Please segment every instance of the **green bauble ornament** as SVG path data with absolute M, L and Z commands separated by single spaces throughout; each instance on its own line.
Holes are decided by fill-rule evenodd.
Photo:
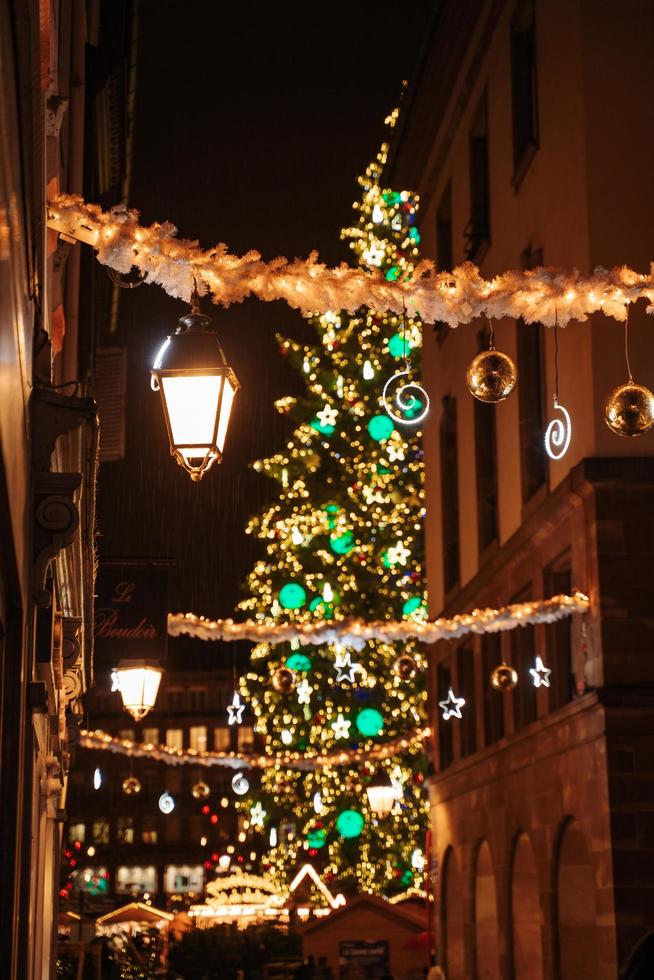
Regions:
M 386 415 L 376 415 L 371 418 L 367 427 L 368 432 L 372 439 L 378 442 L 382 442 L 388 439 L 394 430 L 394 425 L 391 419 Z
M 356 726 L 361 735 L 365 737 L 376 737 L 382 732 L 384 724 L 383 716 L 378 710 L 371 708 L 366 708 L 359 712 L 356 718 Z
M 307 596 L 304 588 L 299 583 L 293 582 L 289 582 L 282 587 L 279 593 L 279 602 L 282 608 L 291 610 L 298 609 L 305 605 Z
M 329 436 L 333 434 L 335 430 L 334 426 L 329 424 L 325 425 L 316 418 L 311 421 L 310 426 L 322 435 Z
M 332 534 L 329 540 L 331 549 L 337 554 L 342 555 L 348 555 L 355 547 L 354 537 L 351 531 L 347 531 L 340 535 Z
M 396 359 L 402 359 L 409 356 L 412 346 L 408 338 L 397 332 L 388 340 L 388 348 L 390 355 Z
M 365 823 L 364 818 L 357 810 L 349 809 L 341 812 L 337 818 L 336 827 L 339 834 L 344 838 L 349 839 L 357 837 L 361 834 Z
M 402 607 L 402 616 L 408 617 L 417 611 L 423 604 L 423 598 L 419 596 L 413 596 L 405 601 Z
M 409 236 L 412 241 L 416 244 L 420 243 L 421 237 L 419 230 L 414 226 L 409 229 Z
M 396 266 L 391 266 L 388 270 L 385 275 L 386 280 L 392 282 L 397 281 L 401 273 L 400 269 Z
M 298 672 L 307 672 L 311 670 L 313 665 L 311 659 L 302 653 L 296 652 L 286 659 L 286 666 L 291 670 Z
M 325 829 L 312 829 L 307 834 L 307 843 L 310 848 L 319 849 L 325 846 L 327 835 Z

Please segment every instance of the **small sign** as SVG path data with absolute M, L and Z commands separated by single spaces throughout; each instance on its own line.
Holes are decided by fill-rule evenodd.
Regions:
M 165 661 L 167 644 L 168 578 L 171 562 L 148 560 L 108 560 L 101 562 L 96 582 L 96 594 L 94 616 L 94 646 L 96 662 L 100 668 L 114 668 L 120 660 L 145 659 Z
M 367 978 L 379 978 L 388 973 L 389 965 L 389 940 L 367 941 L 353 940 L 351 941 L 341 941 L 339 945 L 339 954 L 340 976 L 344 980 L 350 976 L 359 978 L 362 974 Z

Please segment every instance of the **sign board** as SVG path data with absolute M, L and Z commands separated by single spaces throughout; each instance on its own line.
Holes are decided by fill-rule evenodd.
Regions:
M 111 560 L 101 561 L 97 577 L 94 617 L 94 647 L 95 661 L 99 669 L 113 669 L 120 660 L 149 659 L 165 662 L 167 645 L 168 575 L 172 562 L 152 560 Z
M 351 974 L 354 977 L 379 978 L 388 973 L 389 955 L 389 940 L 368 941 L 352 940 L 350 941 L 341 941 L 339 945 L 339 954 L 340 976 L 344 980 Z

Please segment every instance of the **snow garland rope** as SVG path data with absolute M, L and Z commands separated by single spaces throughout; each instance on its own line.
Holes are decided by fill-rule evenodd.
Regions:
M 589 598 L 578 590 L 569 595 L 560 594 L 544 600 L 535 600 L 508 605 L 497 609 L 487 608 L 427 622 L 411 619 L 399 622 L 365 621 L 356 617 L 337 621 L 310 623 L 303 622 L 270 624 L 251 621 L 236 623 L 231 619 L 209 620 L 191 613 L 168 615 L 168 635 L 173 636 L 188 635 L 206 641 L 226 641 L 245 640 L 275 644 L 298 641 L 302 644 L 344 644 L 360 651 L 368 641 L 375 640 L 390 643 L 415 639 L 429 645 L 443 639 L 454 639 L 470 633 L 494 633 L 528 625 L 550 623 L 573 614 L 586 612 L 590 605 Z
M 333 310 L 354 311 L 361 307 L 401 313 L 404 306 L 427 322 L 467 323 L 483 315 L 495 319 L 510 317 L 552 325 L 564 326 L 572 319 L 583 321 L 597 310 L 624 322 L 629 304 L 645 297 L 649 314 L 654 313 L 654 262 L 648 276 L 623 266 L 608 270 L 598 267 L 589 275 L 544 266 L 526 271 L 509 270 L 491 280 L 483 280 L 477 267 L 468 262 L 451 271 L 437 272 L 431 260 L 418 262 L 411 283 L 388 283 L 377 270 L 366 271 L 343 264 L 331 269 L 318 261 L 317 252 L 304 259 L 277 258 L 266 263 L 254 249 L 241 257 L 230 253 L 224 243 L 203 251 L 197 241 L 177 238 L 177 228 L 168 222 L 141 227 L 138 212 L 121 206 L 105 211 L 75 195 L 61 195 L 47 205 L 48 226 L 68 239 L 86 242 L 96 250 L 99 262 L 122 274 L 136 268 L 147 283 L 158 284 L 170 295 L 189 302 L 195 278 L 201 295 L 208 295 L 214 303 L 227 306 L 253 295 L 264 301 L 282 300 L 305 313 Z
M 353 750 L 339 750 L 314 756 L 303 754 L 290 753 L 272 756 L 255 753 L 216 752 L 174 749 L 167 746 L 136 742 L 111 735 L 101 731 L 80 731 L 79 747 L 87 749 L 106 751 L 134 758 L 146 758 L 173 766 L 190 765 L 209 767 L 220 766 L 235 769 L 262 769 L 280 766 L 284 768 L 308 771 L 331 766 L 360 765 L 368 761 L 384 760 L 413 748 L 418 749 L 424 740 L 430 736 L 431 730 L 427 727 L 421 727 L 381 744 Z

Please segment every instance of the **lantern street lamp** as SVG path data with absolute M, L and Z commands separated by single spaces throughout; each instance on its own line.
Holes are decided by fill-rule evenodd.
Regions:
M 380 769 L 372 779 L 366 789 L 369 805 L 378 818 L 385 818 L 391 811 L 395 801 L 395 790 L 389 777 L 385 770 Z
M 155 664 L 140 660 L 126 660 L 120 662 L 115 671 L 116 686 L 121 695 L 124 707 L 136 721 L 142 720 L 154 706 L 163 673 L 162 668 Z
M 178 327 L 174 335 L 168 337 L 160 349 L 151 371 L 151 387 L 160 392 L 168 434 L 171 454 L 195 481 L 199 481 L 216 460 L 221 461 L 234 397 L 240 385 L 233 371 L 228 365 L 217 335 L 207 329 L 212 319 L 200 313 L 198 290 L 194 287 L 190 313 L 180 318 Z

